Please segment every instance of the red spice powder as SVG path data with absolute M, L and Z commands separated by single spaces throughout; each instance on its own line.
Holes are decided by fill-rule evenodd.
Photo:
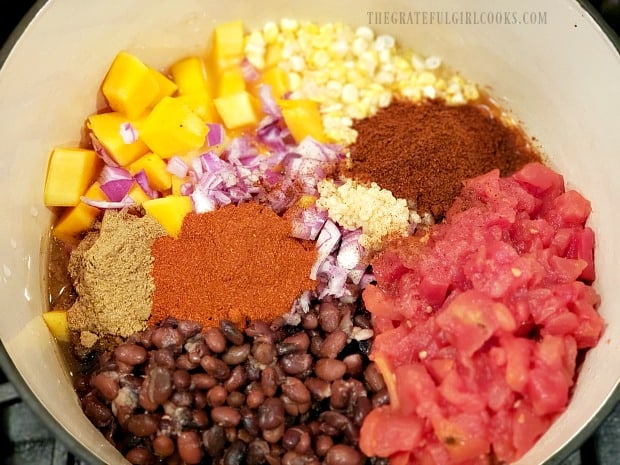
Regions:
M 317 282 L 309 278 L 311 268 L 316 259 L 315 243 L 292 238 L 290 223 L 268 208 L 252 202 L 229 205 L 212 212 L 200 214 L 193 213 L 187 214 L 177 240 L 168 236 L 159 238 L 153 243 L 152 252 L 154 259 L 152 273 L 155 285 L 150 323 L 156 323 L 168 316 L 196 321 L 206 327 L 218 325 L 223 317 L 243 326 L 247 319 L 262 319 L 268 321 L 287 312 L 296 298 L 304 291 L 314 289 Z

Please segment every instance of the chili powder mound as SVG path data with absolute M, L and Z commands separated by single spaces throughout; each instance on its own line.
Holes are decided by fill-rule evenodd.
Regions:
M 316 258 L 316 251 L 314 242 L 295 239 L 291 235 L 291 224 L 267 207 L 251 202 L 238 205 L 228 205 L 209 213 L 190 213 L 185 218 L 178 239 L 167 236 L 156 239 L 151 249 L 154 260 L 152 272 L 155 286 L 150 323 L 157 323 L 168 316 L 196 321 L 206 327 L 218 325 L 221 319 L 228 319 L 243 326 L 247 319 L 260 319 L 268 321 L 289 311 L 293 302 L 302 292 L 316 288 L 316 282 L 308 277 Z
M 431 100 L 416 104 L 400 100 L 381 110 L 373 116 L 355 123 L 354 128 L 358 133 L 358 138 L 350 148 L 350 166 L 341 169 L 344 175 L 363 181 L 374 181 L 382 187 L 389 190 L 397 197 L 415 201 L 418 213 L 432 213 L 436 219 L 441 219 L 461 190 L 463 180 L 475 177 L 498 167 L 502 176 L 510 175 L 529 161 L 541 161 L 540 155 L 534 151 L 522 131 L 504 124 L 485 107 L 472 104 L 457 106 L 450 106 L 439 100 Z

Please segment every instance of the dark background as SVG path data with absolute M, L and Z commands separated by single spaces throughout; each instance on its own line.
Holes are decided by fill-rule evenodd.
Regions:
M 87 465 L 76 457 L 43 426 L 38 419 L 21 399 L 0 369 L 0 465 Z M 620 407 L 616 406 L 615 410 L 589 439 L 584 443 L 582 447 L 565 460 L 561 465 L 616 465 L 620 462 L 618 448 L 620 444 Z M 5 0 L 0 11 L 0 45 L 4 43 L 23 16 L 35 2 L 31 0 Z M 590 3 L 602 18 L 619 37 L 620 35 L 620 0 L 590 0 Z

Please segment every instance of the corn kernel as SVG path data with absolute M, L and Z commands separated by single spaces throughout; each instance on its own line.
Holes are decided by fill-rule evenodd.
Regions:
M 289 31 L 293 32 L 297 30 L 299 28 L 299 24 L 297 20 L 295 19 L 283 18 L 280 23 L 280 28 L 281 26 L 282 31 Z
M 370 42 L 374 40 L 374 31 L 370 28 L 366 26 L 359 26 L 355 31 L 355 35 L 358 37 L 363 38 Z
M 468 84 L 464 86 L 463 91 L 463 95 L 466 100 L 475 100 L 479 98 L 479 92 L 476 86 L 472 84 Z
M 441 58 L 436 56 L 430 56 L 425 59 L 424 63 L 426 68 L 430 70 L 435 70 L 439 68 L 441 66 L 442 62 Z
M 289 86 L 291 91 L 295 91 L 299 89 L 301 85 L 301 77 L 298 73 L 294 72 L 290 72 L 288 77 L 289 81 Z
M 421 86 L 433 85 L 436 81 L 436 77 L 433 73 L 429 72 L 422 72 L 418 77 L 418 84 Z
M 348 83 L 343 87 L 341 96 L 344 103 L 353 103 L 357 101 L 359 96 L 358 94 L 358 90 L 356 86 L 350 83 Z
M 264 39 L 266 44 L 271 44 L 275 43 L 277 39 L 279 34 L 279 30 L 278 26 L 275 22 L 272 21 L 265 23 L 262 30 Z
M 291 68 L 292 71 L 298 72 L 302 71 L 306 68 L 306 64 L 304 58 L 300 56 L 296 55 L 290 58 L 289 61 Z
M 437 93 L 435 87 L 431 86 L 432 85 L 427 85 L 422 88 L 422 94 L 426 97 L 430 99 L 435 99 Z
M 310 62 L 314 67 L 319 68 L 323 68 L 329 63 L 330 59 L 329 54 L 324 50 L 317 50 L 311 54 Z
M 374 44 L 374 48 L 378 51 L 387 50 L 393 49 L 395 45 L 395 40 L 393 36 L 387 35 L 379 35 L 375 40 Z

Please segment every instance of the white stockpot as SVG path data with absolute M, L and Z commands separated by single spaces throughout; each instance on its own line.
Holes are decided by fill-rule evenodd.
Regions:
M 553 167 L 564 175 L 568 185 L 581 191 L 593 204 L 590 223 L 596 234 L 596 287 L 602 298 L 600 312 L 607 323 L 600 343 L 586 357 L 569 407 L 519 464 L 559 463 L 586 438 L 617 402 L 620 373 L 620 249 L 620 191 L 616 188 L 620 173 L 620 56 L 612 39 L 583 5 L 573 0 L 534 1 L 436 0 L 315 0 L 308 2 L 277 0 L 161 0 L 108 0 L 104 1 L 54 0 L 38 2 L 1 53 L 4 63 L 0 71 L 0 182 L 3 194 L 0 209 L 0 338 L 4 347 L 0 354 L 0 362 L 27 402 L 74 452 L 93 463 L 120 463 L 124 460 L 82 413 L 61 356 L 40 315 L 46 307 L 45 243 L 52 215 L 42 204 L 47 159 L 53 146 L 79 143 L 79 130 L 86 116 L 95 110 L 98 87 L 115 54 L 122 49 L 133 51 L 152 66 L 164 67 L 183 55 L 204 50 L 214 23 L 241 18 L 249 28 L 285 17 L 325 22 L 338 21 L 357 26 L 368 25 L 381 33 L 387 33 L 423 54 L 440 56 L 450 67 L 486 87 L 491 96 L 520 121 L 528 134 L 536 138 Z M 505 24 L 512 17 L 522 24 Z

